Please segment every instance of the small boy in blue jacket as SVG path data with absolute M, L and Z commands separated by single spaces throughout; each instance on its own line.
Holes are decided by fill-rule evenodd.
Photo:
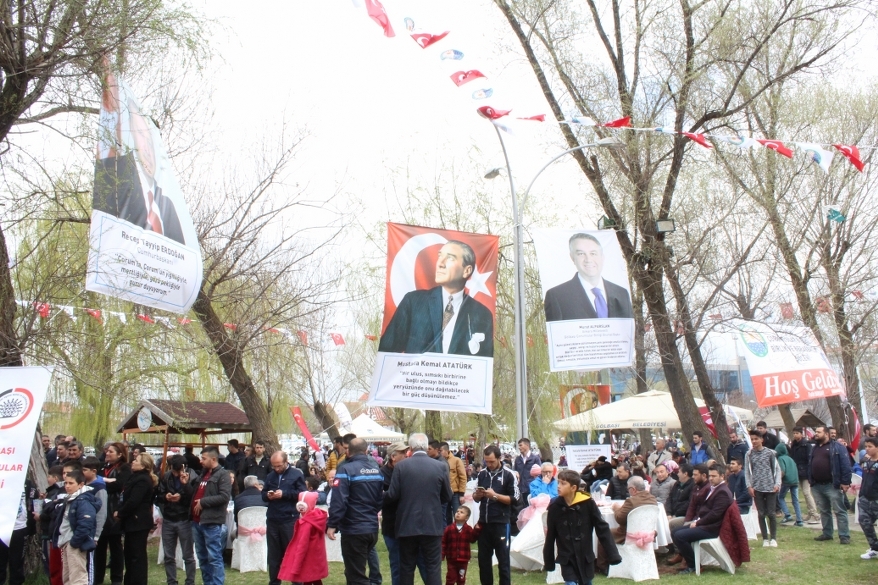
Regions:
M 88 585 L 89 581 L 87 565 L 88 553 L 96 548 L 96 524 L 97 512 L 101 505 L 100 501 L 95 498 L 92 488 L 85 485 L 85 477 L 81 470 L 72 470 L 65 473 L 64 485 L 67 496 L 62 508 L 56 517 L 53 529 L 53 540 L 56 547 L 60 548 L 62 554 L 63 574 L 62 578 L 64 585 Z

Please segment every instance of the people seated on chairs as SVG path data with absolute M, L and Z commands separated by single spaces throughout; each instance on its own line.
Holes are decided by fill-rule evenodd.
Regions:
M 679 529 L 672 533 L 673 542 L 687 565 L 678 572 L 685 574 L 694 572 L 695 565 L 693 544 L 701 540 L 710 539 L 718 537 L 726 510 L 733 504 L 734 498 L 725 481 L 724 475 L 725 471 L 724 466 L 715 463 L 709 470 L 708 479 L 709 485 L 699 490 L 698 494 L 693 496 L 693 504 L 690 508 L 685 519 L 684 527 Z
M 622 502 L 614 502 L 614 517 L 619 526 L 611 530 L 614 540 L 618 544 L 625 544 L 627 529 L 627 519 L 630 512 L 637 507 L 649 505 L 655 506 L 658 502 L 652 494 L 646 490 L 646 482 L 642 477 L 632 476 L 627 481 L 627 489 L 630 497 Z M 606 575 L 609 568 L 605 551 L 599 545 L 597 559 L 595 565 L 599 572 Z
M 672 535 L 677 530 L 682 528 L 691 507 L 695 505 L 696 497 L 700 490 L 710 485 L 708 479 L 708 467 L 704 464 L 693 465 L 683 463 L 678 474 L 680 483 L 686 476 L 688 485 L 686 491 L 672 492 L 672 501 L 671 508 L 674 514 L 669 514 L 669 529 Z M 667 563 L 672 565 L 682 562 L 683 558 L 679 553 L 668 558 Z M 674 551 L 673 542 L 669 548 Z
M 735 457 L 729 461 L 727 481 L 729 488 L 738 504 L 739 510 L 742 515 L 749 513 L 752 503 L 752 499 L 747 488 L 745 475 L 743 471 L 743 459 L 740 457 Z
M 263 500 L 261 494 L 263 486 L 263 482 L 256 475 L 251 475 L 244 478 L 244 489 L 239 495 L 234 498 L 234 517 L 236 524 L 240 510 L 254 506 L 267 507 L 268 503 Z
M 687 512 L 693 487 L 695 482 L 692 478 L 693 472 L 693 466 L 687 463 L 680 465 L 677 473 L 678 479 L 672 488 L 667 499 L 664 503 L 665 509 L 669 522 L 676 518 L 684 518 Z
M 658 464 L 654 470 L 654 479 L 650 486 L 650 492 L 660 504 L 664 504 L 670 496 L 670 493 L 676 483 L 674 479 L 670 477 L 668 469 L 665 464 Z M 673 464 L 670 461 L 668 465 Z
M 609 482 L 606 494 L 608 498 L 615 500 L 626 500 L 629 496 L 627 482 L 631 475 L 631 470 L 629 464 L 619 464 L 616 470 L 616 474 Z

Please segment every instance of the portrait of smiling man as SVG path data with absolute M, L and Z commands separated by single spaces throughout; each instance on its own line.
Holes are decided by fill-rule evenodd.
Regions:
M 378 351 L 415 354 L 426 353 L 439 353 L 493 357 L 493 318 L 490 310 L 479 302 L 466 294 L 464 286 L 475 270 L 476 260 L 472 247 L 461 241 L 449 240 L 440 248 L 435 267 L 435 281 L 437 286 L 427 290 L 417 290 L 407 293 L 401 301 L 380 340 Z
M 555 321 L 608 318 L 634 318 L 628 289 L 602 278 L 605 258 L 602 245 L 596 237 L 587 233 L 576 233 L 569 240 L 569 254 L 577 270 L 572 279 L 548 290 L 545 297 L 545 312 L 547 321 Z

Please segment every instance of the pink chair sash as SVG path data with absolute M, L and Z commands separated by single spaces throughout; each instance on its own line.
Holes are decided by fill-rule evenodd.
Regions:
M 529 506 L 521 511 L 517 520 L 517 525 L 520 531 L 526 525 L 529 520 L 535 516 L 540 515 L 546 510 L 552 499 L 546 494 L 541 494 L 530 501 Z
M 240 526 L 238 528 L 238 537 L 249 537 L 250 541 L 255 542 L 261 541 L 266 533 L 266 526 L 259 526 L 251 528 Z
M 655 540 L 656 531 L 644 531 L 642 532 L 630 532 L 626 533 L 626 543 L 631 543 L 642 549 L 650 547 Z

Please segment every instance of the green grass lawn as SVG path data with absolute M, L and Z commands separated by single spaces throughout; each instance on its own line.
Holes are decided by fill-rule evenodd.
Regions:
M 778 549 L 761 548 L 761 540 L 751 540 L 751 562 L 743 565 L 734 577 L 713 567 L 707 567 L 699 578 L 694 575 L 679 576 L 673 573 L 673 569 L 664 566 L 663 556 L 658 557 L 662 582 L 703 584 L 728 583 L 736 579 L 743 583 L 757 583 L 771 585 L 833 584 L 838 585 L 878 583 L 878 560 L 865 561 L 858 558 L 868 547 L 861 532 L 852 532 L 852 545 L 842 547 L 837 540 L 830 542 L 816 542 L 812 540 L 820 531 L 792 526 L 778 526 Z M 233 585 L 266 585 L 267 573 L 240 573 L 226 567 L 226 583 Z M 163 567 L 156 564 L 157 547 L 154 543 L 150 548 L 149 585 L 165 585 L 166 581 Z M 537 585 L 545 583 L 545 573 L 525 573 L 513 571 L 512 581 L 516 585 Z M 330 576 L 323 582 L 327 585 L 343 585 L 345 582 L 342 563 L 330 563 Z M 390 573 L 383 541 L 379 538 L 378 550 L 385 584 L 390 585 Z M 468 577 L 468 585 L 479 585 L 475 550 Z M 593 583 L 610 583 L 608 579 L 598 576 Z M 179 582 L 183 583 L 183 572 L 179 571 Z M 416 574 L 415 583 L 422 583 Z M 201 583 L 200 574 L 196 583 Z M 613 580 L 617 584 L 623 581 Z

